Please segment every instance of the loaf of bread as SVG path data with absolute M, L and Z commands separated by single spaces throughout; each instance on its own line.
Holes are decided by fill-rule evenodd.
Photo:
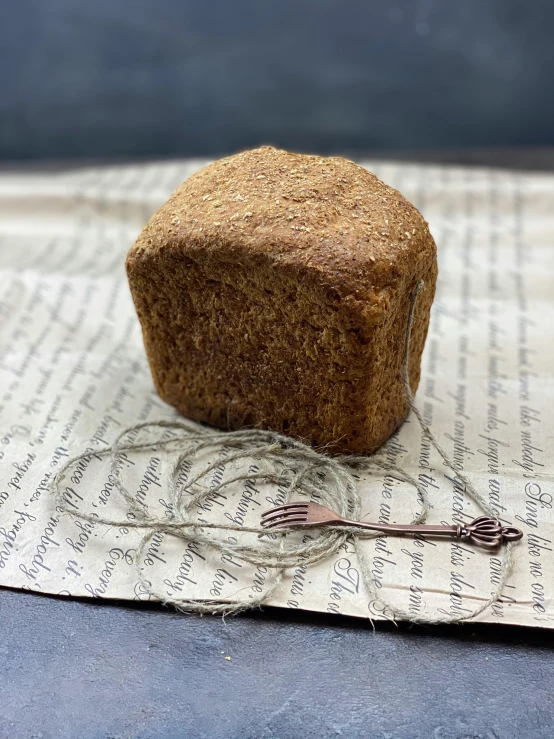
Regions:
M 256 427 L 277 430 L 337 452 L 368 453 L 379 447 L 405 419 L 409 409 L 400 377 L 411 295 L 419 279 L 426 284 L 419 298 L 414 319 L 409 370 L 411 389 L 416 390 L 437 274 L 436 247 L 424 218 L 404 197 L 363 168 L 343 158 L 297 155 L 265 146 L 217 161 L 186 180 L 149 222 L 126 258 L 128 276 L 155 385 L 162 399 L 190 418 L 225 429 Z

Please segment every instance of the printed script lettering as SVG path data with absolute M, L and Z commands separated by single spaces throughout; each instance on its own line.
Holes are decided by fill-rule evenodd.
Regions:
M 202 164 L 192 162 L 94 168 L 44 175 L 2 175 L 2 198 L 6 199 L 0 230 L 0 585 L 68 595 L 149 600 L 153 589 L 167 599 L 231 599 L 236 591 L 258 599 L 273 582 L 274 572 L 181 536 L 155 533 L 142 550 L 133 523 L 143 513 L 170 521 L 174 513 L 167 480 L 172 458 L 162 450 L 137 454 L 123 450 L 114 461 L 135 507 L 125 505 L 105 453 L 123 428 L 176 415 L 155 394 L 124 272 L 124 256 L 143 225 L 182 180 Z M 548 340 L 554 320 L 553 177 L 488 170 L 379 163 L 369 167 L 418 206 L 428 220 L 438 246 L 440 274 L 416 401 L 425 421 L 453 461 L 455 471 L 466 473 L 502 522 L 522 528 L 525 538 L 515 547 L 516 565 L 499 601 L 478 617 L 479 621 L 554 626 L 554 421 L 552 417 L 554 352 Z M 502 581 L 502 552 L 485 553 L 463 541 L 378 536 L 357 543 L 349 539 L 328 561 L 290 567 L 269 600 L 271 605 L 391 619 L 397 607 L 413 618 L 466 616 L 490 595 Z M 447 469 L 411 417 L 386 445 L 385 460 L 415 477 L 431 502 L 429 522 L 463 524 L 482 513 L 471 500 L 457 474 Z M 210 493 L 189 510 L 200 524 L 218 521 L 244 529 L 257 524 L 261 512 L 287 500 L 287 484 L 262 485 L 253 479 L 219 489 L 225 476 L 226 447 L 217 450 L 207 484 Z M 391 473 L 357 476 L 364 520 L 407 524 L 421 508 L 418 492 Z M 88 520 L 65 514 L 48 493 L 52 476 L 77 453 L 85 454 L 68 472 L 60 492 L 72 513 L 87 512 Z M 194 478 L 193 461 L 181 467 L 180 485 Z M 221 532 L 228 541 L 249 540 L 247 531 Z M 374 595 L 367 594 L 361 572 L 369 572 Z M 245 470 L 254 476 L 260 468 L 259 460 L 252 460 Z M 127 525 L 106 527 L 100 519 L 127 521 Z M 139 430 L 127 435 L 130 443 L 142 440 Z M 311 531 L 300 534 L 306 543 L 318 533 Z M 171 439 L 174 432 L 166 428 L 162 438 Z

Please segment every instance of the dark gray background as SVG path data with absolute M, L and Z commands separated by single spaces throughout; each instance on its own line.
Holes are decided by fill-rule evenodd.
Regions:
M 554 2 L 547 0 L 95 0 L 4 0 L 0 31 L 0 159 L 135 156 L 214 155 L 264 143 L 325 153 L 396 149 L 539 145 L 554 144 Z
M 368 621 L 269 609 L 264 613 L 228 618 L 185 616 L 160 607 L 73 601 L 0 590 L 0 738 L 16 739 L 553 739 L 554 632 L 550 631 L 469 625 L 429 629 L 379 624 L 374 634 Z

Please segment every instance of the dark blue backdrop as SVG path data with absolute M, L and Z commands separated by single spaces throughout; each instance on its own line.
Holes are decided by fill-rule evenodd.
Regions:
M 17 0 L 3 4 L 4 21 L 0 22 L 0 159 L 154 155 L 214 155 L 266 142 L 302 150 L 339 151 L 474 146 L 546 145 L 554 142 L 554 54 L 553 50 L 554 2 L 549 0 L 249 0 Z

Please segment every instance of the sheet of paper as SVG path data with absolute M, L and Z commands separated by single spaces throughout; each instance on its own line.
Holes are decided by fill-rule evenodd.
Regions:
M 49 479 L 70 456 L 91 450 L 65 482 L 69 498 L 78 508 L 120 518 L 126 514 L 111 480 L 105 458 L 97 458 L 124 428 L 141 422 L 177 417 L 154 392 L 124 271 L 124 256 L 147 219 L 202 162 L 175 162 L 145 165 L 100 167 L 45 174 L 28 173 L 0 175 L 0 585 L 66 595 L 130 599 L 148 597 L 137 583 L 135 559 L 138 536 L 131 530 L 87 523 L 61 514 L 48 490 Z M 416 402 L 440 442 L 504 520 L 523 529 L 514 570 L 500 601 L 477 618 L 482 622 L 554 626 L 554 401 L 554 176 L 465 168 L 366 163 L 380 178 L 398 189 L 424 213 L 438 244 L 440 275 Z M 360 577 L 359 564 L 350 546 L 317 565 L 292 568 L 270 600 L 271 605 L 376 618 L 386 615 L 385 601 L 398 605 L 414 616 L 463 616 L 489 596 L 499 577 L 499 556 L 455 543 L 392 537 L 365 541 L 362 548 L 383 601 L 370 600 Z M 258 594 L 272 574 L 169 536 L 153 541 L 142 565 L 164 597 L 232 597 L 236 592 Z M 387 456 L 426 485 L 433 505 L 429 523 L 461 521 L 480 513 L 432 451 L 412 417 L 389 444 Z M 408 523 L 418 509 L 415 491 L 388 476 L 360 480 L 364 519 Z M 122 464 L 127 486 L 148 505 L 164 510 L 169 460 L 162 454 L 141 455 Z M 251 486 L 245 494 L 244 486 L 225 497 L 224 512 L 245 525 L 257 525 L 260 512 L 271 506 L 277 492 L 266 486 Z M 207 518 L 224 514 L 220 502 L 202 512 Z

